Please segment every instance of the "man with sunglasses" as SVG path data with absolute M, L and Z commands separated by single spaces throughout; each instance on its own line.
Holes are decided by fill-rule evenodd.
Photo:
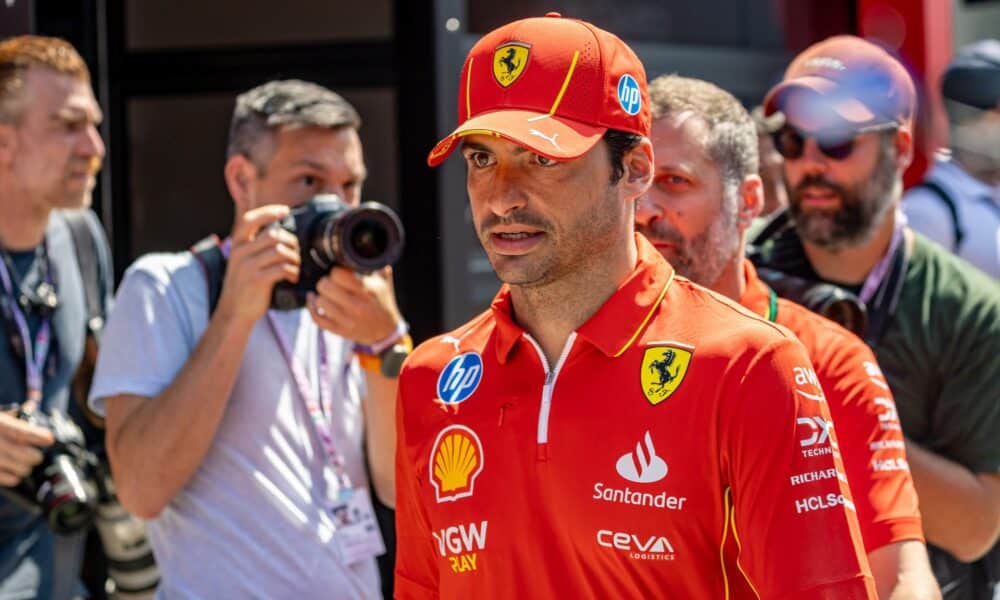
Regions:
M 915 89 L 905 69 L 885 51 L 859 38 L 839 35 L 810 47 L 791 63 L 783 80 L 765 98 L 766 113 L 784 112 L 787 126 L 773 136 L 785 160 L 785 176 L 791 198 L 788 212 L 780 215 L 757 240 L 762 264 L 805 279 L 830 283 L 855 293 L 867 305 L 868 325 L 863 337 L 874 350 L 896 400 L 912 474 L 919 495 L 926 539 L 931 543 L 932 564 L 946 598 L 993 598 L 991 579 L 983 563 L 972 564 L 993 546 L 1000 531 L 1000 446 L 995 441 L 1000 425 L 1000 396 L 996 383 L 1000 373 L 1000 289 L 993 281 L 908 229 L 897 208 L 902 191 L 902 174 L 912 160 Z

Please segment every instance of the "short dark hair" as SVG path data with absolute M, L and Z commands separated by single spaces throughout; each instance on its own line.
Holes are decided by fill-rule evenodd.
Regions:
M 227 151 L 227 158 L 237 155 L 243 155 L 255 162 L 260 169 L 264 167 L 259 144 L 264 140 L 269 140 L 275 131 L 282 128 L 316 127 L 338 129 L 343 127 L 360 128 L 361 119 L 354 107 L 338 94 L 318 84 L 299 80 L 284 80 L 265 83 L 238 96 L 230 127 Z
M 608 129 L 603 136 L 603 140 L 608 146 L 610 162 L 612 173 L 610 180 L 611 185 L 618 183 L 624 174 L 624 155 L 630 150 L 638 145 L 643 138 L 637 134 L 626 132 L 620 130 Z

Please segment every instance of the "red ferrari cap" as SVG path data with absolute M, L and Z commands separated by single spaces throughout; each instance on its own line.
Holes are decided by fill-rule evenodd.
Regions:
M 855 36 L 842 35 L 829 38 L 808 48 L 795 58 L 786 71 L 783 81 L 768 93 L 764 102 L 765 113 L 769 115 L 781 109 L 792 91 L 801 90 L 807 92 L 816 111 L 829 110 L 840 119 L 857 126 L 864 126 L 895 122 L 905 126 L 910 126 L 916 107 L 916 95 L 913 82 L 902 64 L 879 46 Z
M 544 17 L 520 20 L 498 28 L 482 37 L 470 51 L 463 66 L 459 88 L 458 127 L 434 147 L 427 158 L 429 166 L 436 166 L 446 159 L 455 148 L 460 137 L 473 134 L 487 134 L 505 138 L 538 154 L 557 160 L 576 159 L 591 149 L 609 128 L 649 136 L 650 114 L 645 70 L 635 53 L 618 37 L 583 21 L 563 18 L 557 13 L 550 13 Z

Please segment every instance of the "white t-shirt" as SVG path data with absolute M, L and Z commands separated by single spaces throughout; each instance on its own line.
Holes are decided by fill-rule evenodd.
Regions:
M 926 178 L 942 187 L 955 203 L 957 216 L 965 237 L 956 255 L 1000 281 L 1000 189 L 991 187 L 971 176 L 945 155 L 937 157 Z M 902 206 L 911 227 L 953 253 L 956 245 L 954 221 L 943 199 L 931 190 L 918 187 L 909 191 L 904 197 Z
M 335 524 L 325 505 L 336 494 L 338 483 L 273 333 L 264 317 L 252 331 L 231 396 L 209 452 L 188 483 L 149 525 L 149 533 L 162 578 L 158 598 L 381 598 L 379 575 L 374 559 L 345 567 L 332 540 Z M 199 263 L 189 253 L 147 255 L 127 271 L 103 336 L 90 399 L 93 410 L 103 414 L 103 399 L 123 393 L 155 398 L 174 380 L 208 325 L 207 286 Z M 364 380 L 347 340 L 324 332 L 333 390 L 332 434 L 354 487 L 368 488 L 362 453 Z M 315 394 L 318 389 L 317 327 L 305 309 L 273 314 L 307 373 Z

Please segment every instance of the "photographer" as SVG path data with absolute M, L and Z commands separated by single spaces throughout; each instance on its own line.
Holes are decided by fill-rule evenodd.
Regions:
M 211 269 L 191 253 L 149 255 L 138 260 L 127 272 L 108 324 L 91 394 L 92 408 L 107 415 L 107 448 L 123 505 L 149 521 L 150 536 L 161 571 L 160 597 L 362 598 L 379 597 L 379 577 L 374 559 L 382 545 L 366 492 L 365 454 L 380 499 L 392 506 L 393 482 L 395 372 L 380 370 L 379 351 L 405 339 L 406 326 L 397 308 L 389 268 L 364 276 L 338 265 L 308 293 L 308 310 L 270 310 L 275 284 L 296 282 L 305 271 L 296 234 L 273 225 L 320 194 L 335 194 L 351 207 L 359 204 L 366 173 L 358 132 L 360 117 L 343 98 L 315 83 L 276 80 L 238 96 L 231 126 L 224 177 L 235 206 L 235 224 L 228 242 L 224 281 L 213 311 Z M 350 526 L 338 528 L 336 515 L 346 511 L 354 517 Z
M 0 484 L 6 488 L 0 499 L 0 597 L 64 599 L 84 594 L 78 579 L 86 522 L 71 534 L 59 535 L 50 528 L 52 503 L 32 501 L 40 487 L 55 479 L 39 472 L 36 466 L 51 464 L 54 443 L 69 429 L 83 448 L 79 428 L 62 418 L 52 422 L 64 423 L 58 434 L 44 424 L 53 415 L 73 412 L 71 381 L 83 358 L 88 321 L 85 291 L 90 282 L 106 309 L 111 289 L 110 254 L 102 228 L 87 208 L 105 150 L 96 128 L 102 116 L 90 86 L 89 70 L 75 49 L 63 40 L 25 35 L 0 42 L 0 288 L 0 306 L 5 334 L 0 349 Z M 88 283 L 76 243 L 78 227 L 91 242 L 89 260 L 96 262 L 98 274 Z

